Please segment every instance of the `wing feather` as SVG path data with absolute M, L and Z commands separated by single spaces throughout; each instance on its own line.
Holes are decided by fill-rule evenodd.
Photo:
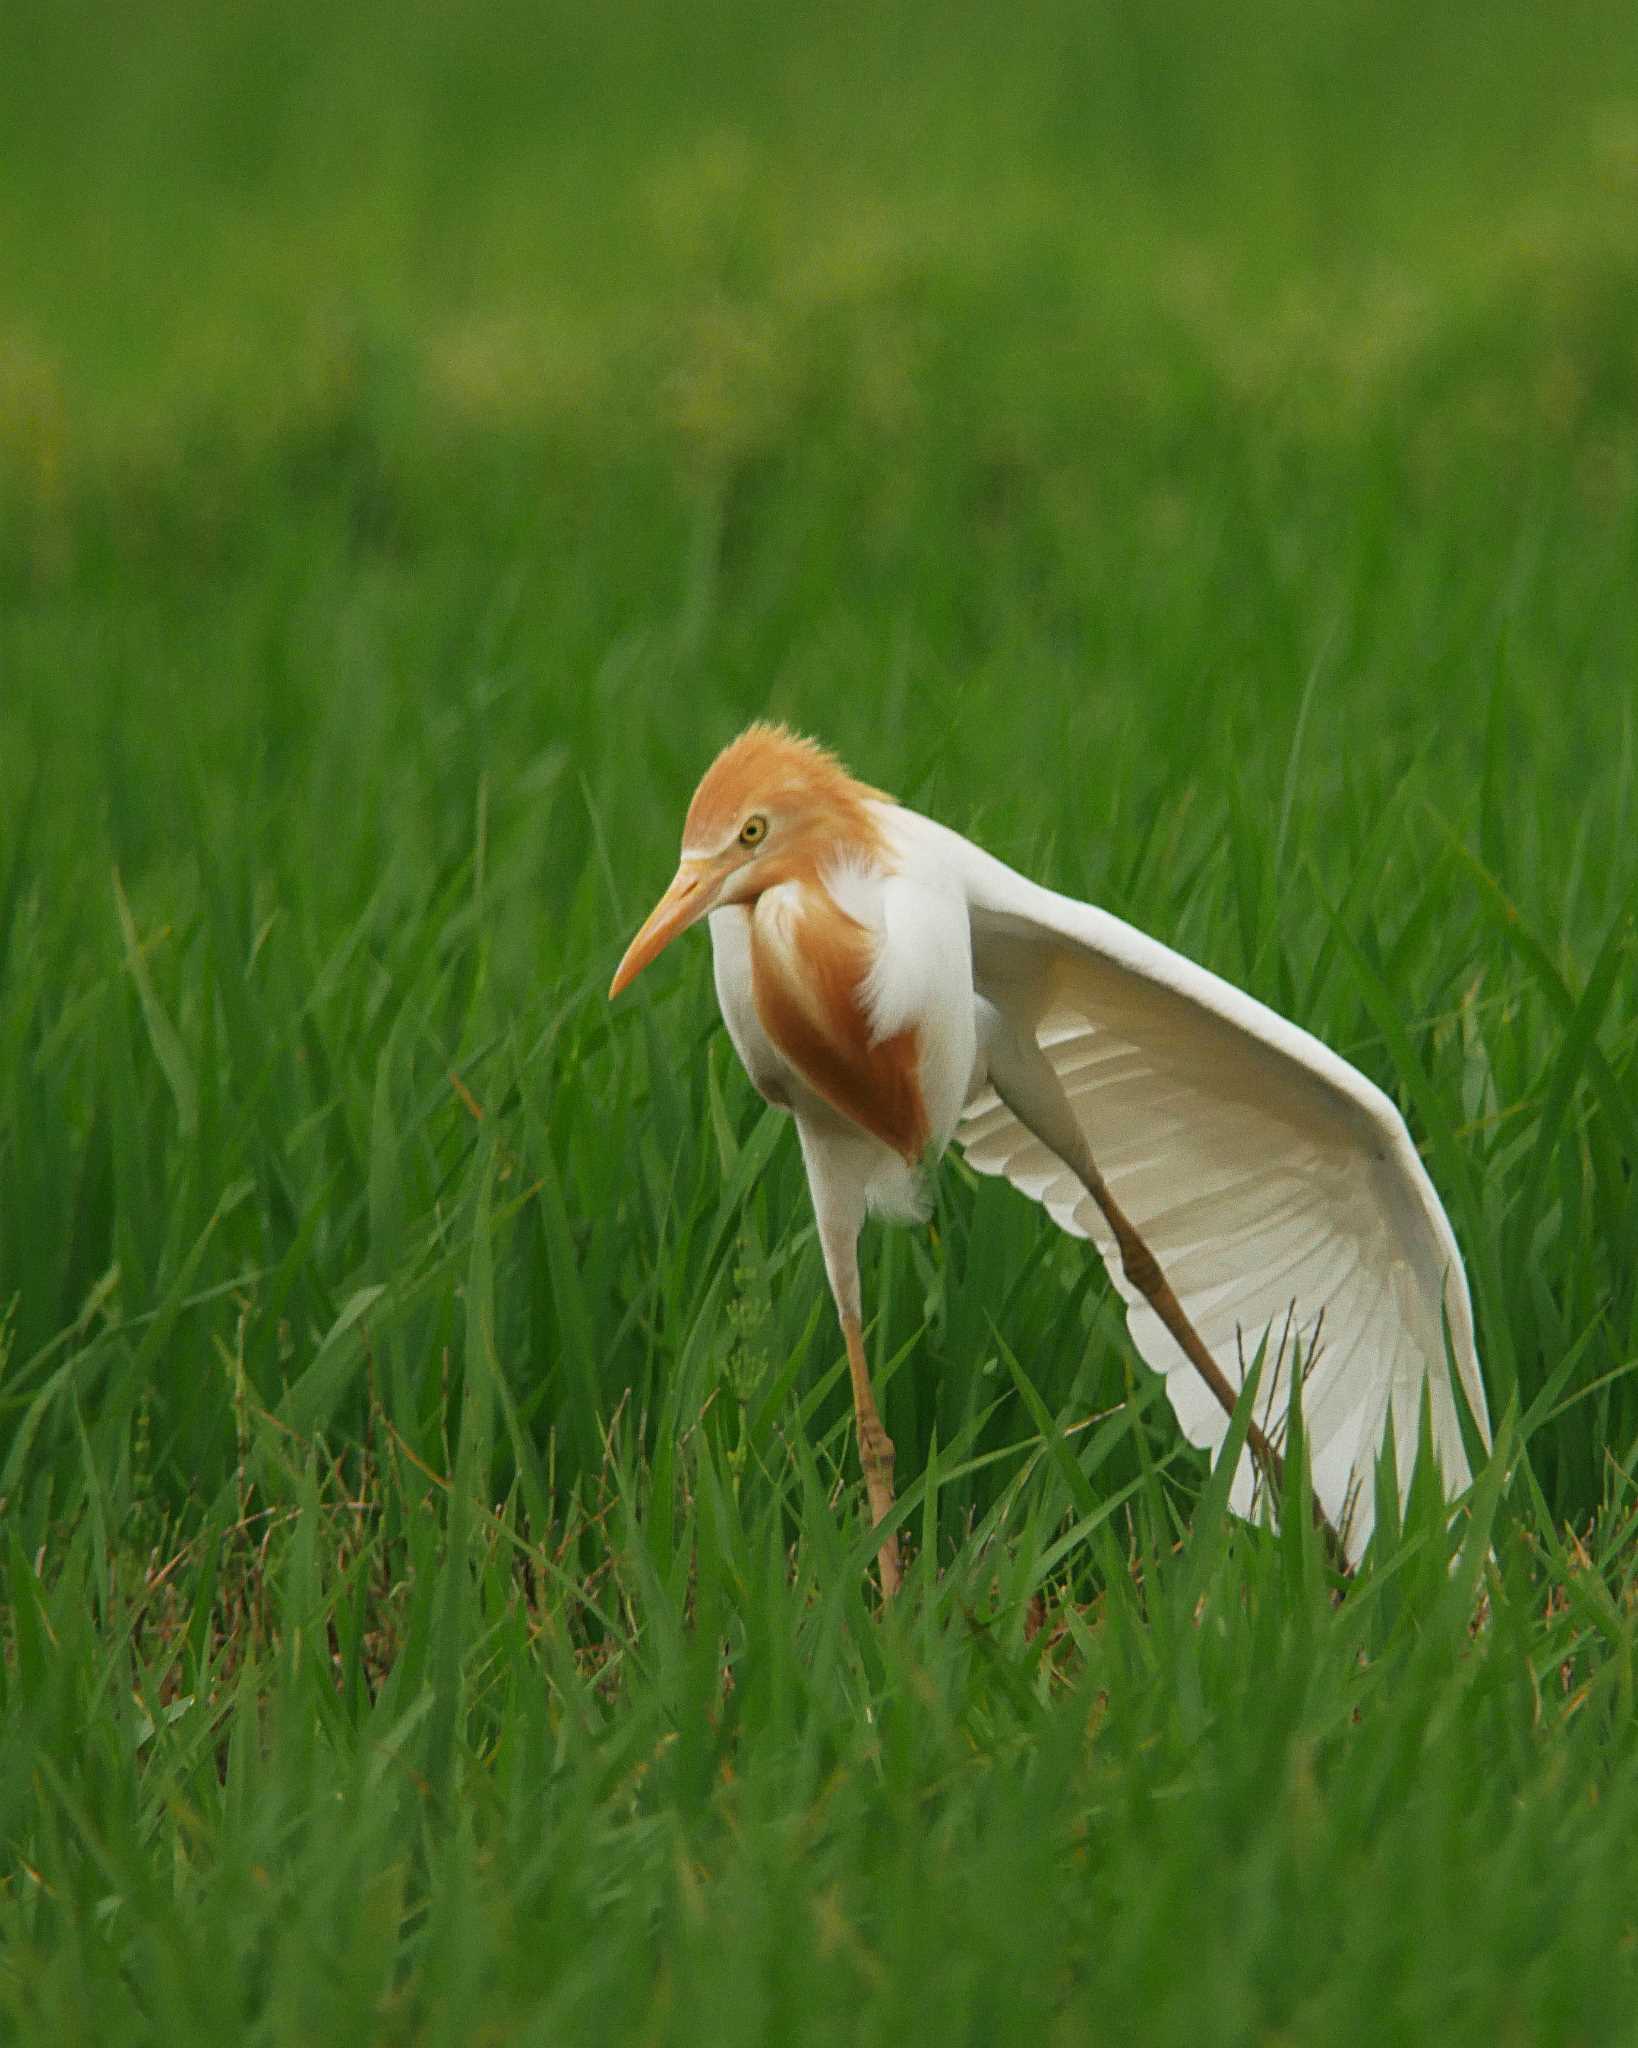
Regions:
M 1369 1080 L 1310 1035 L 1212 974 L 1108 914 L 1036 886 L 951 832 L 916 818 L 921 844 L 963 880 L 970 908 L 975 991 L 1014 1027 L 1029 1029 L 1049 1060 L 1111 1191 L 1155 1254 L 1197 1330 L 1233 1385 L 1266 1345 L 1257 1416 L 1272 1436 L 1284 1431 L 1292 1372 L 1300 1370 L 1311 1468 L 1323 1504 L 1357 1558 L 1372 1532 L 1375 1462 L 1391 1427 L 1402 1493 L 1409 1487 L 1426 1399 L 1434 1453 L 1448 1494 L 1471 1479 L 1451 1374 L 1484 1444 L 1490 1433 L 1467 1284 L 1452 1229 L 1397 1109 Z M 1076 1178 L 984 1085 L 971 1096 L 955 1136 L 975 1170 L 1004 1176 L 1098 1248 L 1127 1307 L 1130 1336 L 1145 1361 L 1162 1372 L 1181 1426 L 1192 1443 L 1216 1449 L 1227 1432 L 1223 1412 L 1121 1269 L 1106 1223 Z M 1241 1514 L 1259 1510 L 1257 1473 L 1244 1458 L 1230 1498 Z

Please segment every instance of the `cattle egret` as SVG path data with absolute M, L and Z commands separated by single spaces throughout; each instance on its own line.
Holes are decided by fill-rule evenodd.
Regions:
M 1376 1457 L 1391 1439 L 1402 1500 L 1417 1458 L 1424 1405 L 1443 1486 L 1453 1495 L 1471 1479 L 1451 1373 L 1484 1444 L 1490 1434 L 1465 1273 L 1449 1222 L 1394 1103 L 1356 1069 L 1292 1022 L 1109 913 L 1036 885 L 957 834 L 852 778 L 830 751 L 777 725 L 757 723 L 730 744 L 706 771 L 686 815 L 679 870 L 617 967 L 614 998 L 681 932 L 708 918 L 722 1018 L 754 1087 L 795 1120 L 850 1369 L 861 1462 L 874 1523 L 890 1514 L 894 1450 L 877 1413 L 864 1350 L 857 1239 L 867 1212 L 910 1221 L 925 1217 L 927 1169 L 953 1138 L 976 1171 L 1004 1176 L 1099 1251 L 1124 1302 L 1135 1348 L 1161 1374 L 1187 1439 L 1220 1448 L 1245 1371 L 1263 1357 L 1248 1437 L 1231 1489 L 1234 1511 L 1254 1517 L 1282 1478 L 1277 1444 L 1298 1373 L 1315 1509 L 1340 1561 L 1357 1562 L 1373 1529 Z M 896 1534 L 887 1534 L 877 1555 L 884 1597 L 900 1582 Z

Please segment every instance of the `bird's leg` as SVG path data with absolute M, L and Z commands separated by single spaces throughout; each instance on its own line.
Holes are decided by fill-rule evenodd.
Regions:
M 1101 1211 L 1115 1236 L 1125 1275 L 1144 1297 L 1205 1382 L 1227 1416 L 1233 1417 L 1237 1399 L 1236 1391 L 1193 1326 L 1151 1250 L 1120 1207 L 1089 1156 L 1074 1171 Z M 1283 1491 L 1285 1469 L 1281 1454 L 1254 1419 L 1247 1428 L 1247 1442 L 1272 1482 Z
M 1152 1251 L 1116 1201 L 1096 1165 L 1086 1139 L 1053 1069 L 1035 1043 L 1011 1033 L 997 1036 L 991 1048 L 990 1081 L 1008 1108 L 1071 1169 L 1105 1218 L 1115 1238 L 1126 1277 L 1148 1303 L 1228 1417 L 1234 1414 L 1238 1393 L 1194 1327 Z M 1255 1418 L 1248 1423 L 1247 1445 L 1277 1498 L 1284 1498 L 1285 1470 L 1283 1457 Z M 1313 1519 L 1338 1570 L 1348 1570 L 1345 1545 L 1315 1495 L 1312 1499 Z
M 832 1140 L 823 1140 L 799 1117 L 798 1125 L 818 1226 L 821 1249 L 848 1355 L 860 1457 L 873 1524 L 879 1524 L 892 1509 L 894 1448 L 882 1424 L 873 1395 L 863 1340 L 857 1243 L 865 1209 L 862 1179 L 843 1165 Z M 877 1560 L 884 1601 L 896 1594 L 901 1578 L 897 1533 L 888 1535 L 880 1545 Z
M 893 1483 L 894 1447 L 884 1428 L 874 1401 L 858 1314 L 842 1314 L 841 1322 L 850 1368 L 860 1457 L 873 1523 L 878 1525 L 892 1509 L 894 1498 Z M 892 1597 L 898 1588 L 901 1576 L 897 1533 L 887 1535 L 877 1555 L 884 1600 Z
M 1226 1414 L 1232 1418 L 1237 1400 L 1236 1391 L 1194 1328 L 1156 1258 L 1117 1202 L 1083 1146 L 1084 1164 L 1074 1166 L 1077 1176 L 1105 1217 L 1115 1237 L 1126 1276 L 1139 1291 L 1198 1372 Z M 1285 1497 L 1285 1467 L 1282 1455 L 1254 1418 L 1248 1422 L 1246 1441 L 1277 1498 Z M 1333 1565 L 1345 1574 L 1349 1569 L 1345 1545 L 1314 1492 L 1310 1498 L 1313 1519 L 1324 1540 Z

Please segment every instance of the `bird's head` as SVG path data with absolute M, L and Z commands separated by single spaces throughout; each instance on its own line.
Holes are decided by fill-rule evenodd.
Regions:
M 680 865 L 673 880 L 629 946 L 610 985 L 613 999 L 677 936 L 721 905 L 751 902 L 767 888 L 819 870 L 838 856 L 870 857 L 881 853 L 880 832 L 869 806 L 889 799 L 853 778 L 830 751 L 781 727 L 759 722 L 730 743 L 709 767 L 693 797 L 685 821 Z

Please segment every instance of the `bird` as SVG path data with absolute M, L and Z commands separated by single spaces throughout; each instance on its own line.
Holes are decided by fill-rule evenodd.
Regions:
M 755 1090 L 793 1118 L 850 1372 L 860 1461 L 873 1529 L 892 1516 L 895 1453 L 874 1399 L 865 1345 L 857 1244 L 866 1218 L 925 1220 L 931 1170 L 953 1142 L 976 1173 L 1002 1176 L 1102 1256 L 1141 1360 L 1161 1375 L 1184 1437 L 1211 1453 L 1223 1448 L 1248 1370 L 1260 1371 L 1228 1500 L 1242 1519 L 1276 1514 L 1285 1478 L 1279 1444 L 1298 1383 L 1314 1515 L 1342 1572 L 1359 1564 L 1374 1529 L 1378 1457 L 1390 1443 L 1403 1506 L 1424 1434 L 1449 1500 L 1472 1481 L 1460 1407 L 1487 1451 L 1490 1426 L 1467 1279 L 1450 1222 L 1397 1107 L 1371 1080 L 1303 1028 L 1116 915 L 1033 882 L 955 831 L 854 778 L 827 746 L 767 720 L 739 733 L 710 763 L 686 812 L 677 873 L 631 941 L 610 983 L 611 1002 L 684 931 L 707 922 L 722 1022 Z M 885 1529 L 875 1556 L 884 1603 L 902 1582 L 896 1529 Z

